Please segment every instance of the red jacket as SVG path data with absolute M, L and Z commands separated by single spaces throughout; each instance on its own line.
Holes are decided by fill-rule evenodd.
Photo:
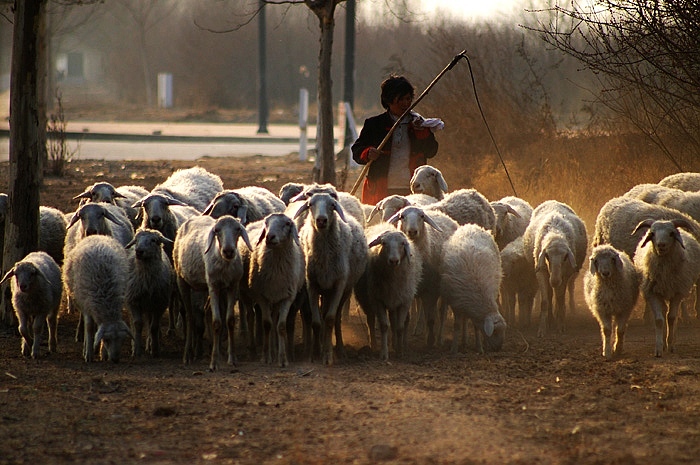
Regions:
M 358 163 L 364 165 L 368 163 L 368 155 L 369 149 L 378 147 L 386 136 L 394 123 L 388 111 L 379 115 L 366 119 L 359 136 L 352 146 L 353 159 Z M 373 205 L 388 195 L 387 179 L 389 167 L 391 143 L 391 139 L 385 146 L 382 155 L 371 164 L 364 182 L 361 199 L 363 203 Z M 417 129 L 409 123 L 409 135 L 410 145 L 409 168 L 412 174 L 417 167 L 426 164 L 427 159 L 436 155 L 438 148 L 438 142 L 430 129 Z

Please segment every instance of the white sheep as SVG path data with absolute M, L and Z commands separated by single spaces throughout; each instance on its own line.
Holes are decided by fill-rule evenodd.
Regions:
M 388 328 L 391 324 L 393 348 L 398 357 L 403 357 L 407 346 L 406 326 L 412 301 L 417 291 L 422 274 L 422 257 L 414 250 L 415 246 L 403 233 L 386 222 L 366 229 L 365 235 L 368 243 L 369 253 L 366 268 L 354 288 L 356 298 L 367 317 L 370 334 L 371 348 L 376 349 L 375 318 L 379 319 L 381 338 L 380 358 L 385 361 L 389 359 L 388 336 Z
M 686 191 L 700 191 L 700 173 L 694 172 L 683 172 L 670 175 L 662 179 L 658 184 L 661 186 L 669 187 L 679 189 Z
M 144 347 L 142 336 L 144 324 L 148 330 L 148 341 L 146 348 L 153 357 L 158 357 L 160 352 L 160 323 L 162 316 L 169 304 L 174 286 L 174 272 L 169 258 L 163 249 L 164 244 L 172 242 L 156 230 L 144 229 L 136 232 L 135 237 L 124 247 L 133 251 L 129 256 L 129 272 L 127 277 L 126 306 L 131 316 L 133 339 L 133 355 L 137 357 L 143 355 Z
M 172 174 L 163 182 L 157 185 L 151 190 L 151 194 L 161 194 L 179 201 L 196 209 L 201 212 L 205 210 L 208 205 L 219 192 L 223 191 L 223 183 L 220 177 L 200 167 L 193 167 L 186 169 L 181 169 L 176 171 Z
M 135 186 L 131 185 L 115 188 L 112 184 L 102 181 L 87 187 L 84 191 L 73 198 L 74 200 L 79 199 L 84 203 L 85 201 L 110 203 L 118 206 L 123 209 L 132 223 L 133 228 L 138 228 L 138 222 L 137 218 L 138 210 L 132 207 L 133 203 L 142 198 L 148 194 L 148 190 L 141 186 Z
M 448 186 L 440 170 L 430 165 L 422 165 L 415 169 L 410 183 L 411 192 L 415 194 L 425 194 L 433 197 L 439 200 L 443 198 L 445 193 L 448 192 Z
M 67 231 L 67 223 L 64 213 L 55 208 L 46 206 L 40 206 L 40 211 L 39 250 L 47 253 L 60 265 L 63 261 L 63 257 L 65 242 Z
M 407 236 L 414 244 L 423 261 L 423 271 L 417 294 L 419 305 L 425 317 L 427 328 L 427 347 L 432 347 L 436 340 L 441 343 L 443 326 L 445 319 L 446 307 L 441 304 L 439 314 L 441 318 L 436 337 L 435 330 L 435 321 L 438 315 L 438 306 L 440 282 L 440 272 L 442 268 L 442 248 L 443 244 L 459 226 L 453 219 L 446 215 L 437 211 L 427 211 L 415 206 L 410 206 L 402 209 L 389 219 L 388 223 L 393 224 Z
M 654 317 L 656 338 L 655 351 L 656 357 L 661 357 L 664 350 L 674 351 L 675 328 L 681 302 L 688 296 L 700 277 L 700 244 L 693 236 L 678 228 L 692 230 L 694 226 L 685 220 L 662 221 L 649 219 L 643 221 L 635 228 L 635 232 L 646 231 L 644 238 L 639 242 L 634 259 L 634 264 L 641 277 L 641 289 L 646 302 Z
M 277 360 L 280 367 L 288 366 L 288 354 L 293 354 L 293 334 L 287 334 L 287 326 L 290 309 L 305 283 L 305 260 L 296 225 L 293 220 L 284 214 L 275 213 L 266 216 L 254 247 L 250 253 L 250 262 L 247 275 L 252 301 L 260 307 L 263 327 L 263 360 L 267 363 L 272 363 L 273 333 L 277 336 L 278 349 Z
M 632 262 L 626 253 L 620 251 L 609 245 L 599 245 L 592 250 L 589 260 L 589 269 L 584 276 L 584 297 L 590 311 L 599 324 L 602 341 L 602 354 L 607 359 L 611 359 L 613 354 L 618 355 L 622 353 L 624 340 L 627 324 L 638 299 L 639 291 L 639 276 Z
M 84 347 L 83 354 L 86 362 L 93 362 L 94 353 L 102 342 L 102 359 L 118 363 L 122 344 L 125 338 L 133 336 L 127 325 L 123 320 L 122 313 L 125 301 L 128 266 L 127 255 L 123 245 L 110 236 L 100 235 L 92 235 L 83 239 L 66 255 L 63 270 L 63 278 L 66 293 L 81 313 L 84 321 Z
M 233 216 L 239 219 L 243 225 L 260 220 L 273 213 L 279 213 L 284 211 L 286 207 L 285 203 L 266 188 L 255 186 L 248 186 L 232 190 L 225 190 L 217 194 L 204 211 L 203 214 L 217 218 L 226 214 Z
M 533 209 L 531 205 L 526 201 L 520 198 L 512 196 L 508 196 L 491 203 L 495 216 L 494 238 L 502 251 L 506 245 L 522 235 L 529 224 Z
M 62 296 L 62 289 L 61 270 L 52 257 L 45 252 L 31 252 L 13 266 L 4 276 L 0 282 L 1 284 L 11 279 L 12 304 L 19 323 L 19 331 L 22 337 L 21 351 L 24 356 L 30 356 L 35 359 L 39 357 L 41 340 L 45 325 L 48 325 L 48 344 L 49 352 L 55 352 L 57 344 L 57 318 Z
M 165 238 L 174 241 L 179 228 L 184 222 L 193 217 L 198 216 L 202 213 L 194 207 L 167 195 L 151 193 L 134 203 L 132 206 L 140 209 L 138 217 L 141 221 L 140 227 L 144 229 L 152 229 L 161 232 Z M 168 243 L 165 247 L 166 254 L 172 259 L 172 244 Z
M 313 195 L 317 193 L 325 193 L 331 195 L 334 199 L 338 201 L 342 208 L 345 215 L 351 215 L 362 227 L 366 221 L 364 210 L 360 201 L 355 197 L 347 192 L 337 191 L 335 187 L 331 184 L 315 184 L 305 185 L 302 191 L 291 199 L 288 205 L 293 203 L 307 200 Z
M 438 211 L 447 215 L 456 221 L 459 225 L 470 224 L 476 224 L 493 233 L 496 225 L 496 219 L 494 210 L 486 197 L 474 189 L 460 189 L 447 194 L 439 201 L 424 207 L 424 211 Z
M 443 265 L 440 271 L 441 277 L 441 295 L 452 309 L 454 316 L 454 331 L 452 343 L 452 352 L 457 353 L 460 336 L 466 335 L 466 319 L 472 320 L 475 330 L 476 350 L 482 354 L 485 349 L 489 351 L 497 351 L 501 349 L 505 339 L 506 322 L 498 310 L 498 297 L 501 280 L 501 271 L 500 252 L 491 233 L 478 225 L 468 224 L 459 227 L 443 245 Z
M 368 250 L 362 226 L 354 218 L 345 215 L 340 203 L 330 193 L 316 193 L 306 200 L 296 213 L 295 219 L 309 212 L 299 232 L 306 260 L 306 282 L 313 328 L 319 330 L 322 337 L 321 350 L 322 363 L 329 365 L 333 363 L 332 335 L 335 328 L 336 350 L 342 357 L 344 351 L 341 325 L 342 307 L 350 296 L 353 288 L 365 268 Z
M 88 236 L 95 235 L 107 235 L 113 237 L 123 246 L 127 244 L 133 237 L 134 231 L 131 223 L 122 209 L 114 205 L 106 203 L 86 203 L 79 208 L 73 215 L 67 226 L 67 230 L 64 248 L 64 256 L 68 254 L 76 245 L 80 241 Z
M 424 194 L 411 194 L 406 196 L 394 195 L 388 196 L 381 200 L 374 206 L 366 217 L 366 223 L 371 224 L 376 215 L 380 213 L 379 219 L 385 222 L 400 210 L 408 206 L 414 205 L 421 207 L 437 202 L 437 198 Z
M 574 310 L 574 288 L 575 278 L 586 257 L 587 239 L 585 224 L 568 205 L 554 200 L 544 202 L 533 210 L 531 220 L 523 236 L 524 251 L 532 260 L 537 276 L 541 298 L 541 304 L 539 336 L 543 336 L 554 317 L 559 330 L 563 330 L 565 315 L 565 294 L 568 288 L 570 310 Z
M 502 280 L 500 293 L 502 313 L 508 323 L 512 325 L 515 321 L 515 314 L 516 300 L 518 306 L 519 326 L 526 327 L 530 325 L 533 303 L 538 290 L 538 283 L 533 261 L 530 257 L 525 254 L 522 235 L 504 247 L 501 251 Z
M 228 330 L 228 364 L 235 364 L 234 341 L 235 320 L 234 307 L 238 298 L 239 282 L 244 273 L 242 262 L 237 247 L 238 238 L 242 238 L 251 249 L 247 233 L 239 221 L 228 214 L 217 219 L 207 216 L 197 216 L 186 221 L 179 229 L 174 244 L 173 256 L 178 285 L 186 311 L 186 336 L 183 360 L 186 365 L 201 353 L 203 327 L 195 326 L 195 314 L 192 302 L 192 291 L 208 291 L 212 315 L 212 352 L 209 368 L 213 371 L 217 369 L 223 316 Z

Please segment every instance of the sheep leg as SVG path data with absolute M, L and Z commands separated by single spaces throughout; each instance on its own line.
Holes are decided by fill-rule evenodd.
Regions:
M 416 322 L 413 333 L 414 336 L 422 336 L 426 325 L 425 320 L 425 315 L 423 311 L 421 299 L 415 298 L 412 304 L 411 310 L 416 317 Z
M 235 345 L 235 322 L 236 324 L 235 306 L 238 294 L 238 288 L 237 284 L 235 284 L 229 288 L 226 293 L 226 321 L 228 344 L 228 353 L 227 364 L 236 366 Z
M 680 304 L 683 299 L 676 297 L 670 300 L 669 306 L 669 310 L 667 320 L 667 342 L 666 347 L 672 354 L 675 350 L 675 334 Z
M 332 337 L 336 324 L 336 318 L 342 298 L 346 284 L 345 280 L 341 280 L 336 284 L 335 288 L 330 290 L 327 294 L 323 296 L 322 303 L 322 310 L 324 321 L 324 328 L 322 332 L 323 339 L 322 348 L 322 363 L 329 366 L 333 364 L 333 350 Z
M 459 349 L 459 343 L 461 338 L 462 332 L 462 328 L 464 324 L 464 318 L 462 314 L 458 312 L 453 309 L 453 336 L 451 344 L 451 352 L 453 355 L 458 353 Z
M 94 350 L 95 322 L 89 315 L 85 313 L 82 318 L 84 321 L 83 328 L 84 326 L 84 335 L 83 339 L 84 343 L 84 348 L 83 353 L 85 361 L 89 363 L 94 361 Z
M 285 300 L 277 304 L 278 310 L 275 312 L 278 313 L 277 324 L 278 346 L 278 365 L 281 367 L 287 367 L 289 363 L 287 355 L 287 350 L 289 343 L 287 329 L 287 319 L 289 314 L 289 310 L 292 303 L 290 300 Z
M 447 317 L 447 305 L 441 297 L 438 301 L 439 315 L 438 313 L 439 319 L 437 333 L 436 337 L 438 346 L 442 346 L 443 342 L 444 334 L 444 330 Z
M 287 358 L 289 362 L 294 362 L 295 360 L 294 341 L 295 343 L 295 327 L 297 312 L 298 309 L 295 305 L 296 300 L 295 298 L 289 306 L 286 319 L 285 321 L 286 325 L 286 331 L 287 335 L 286 339 L 287 349 Z
M 261 362 L 271 364 L 272 362 L 271 347 L 272 343 L 271 338 L 272 338 L 271 329 L 273 324 L 272 315 L 272 311 L 269 305 L 266 303 L 264 304 L 259 304 L 262 317 L 262 329 L 263 333 L 262 340 L 262 351 Z
M 508 324 L 513 324 L 515 321 L 515 305 L 516 297 L 514 292 L 509 291 L 507 292 L 502 292 L 500 296 L 501 298 L 501 304 L 502 312 Z
M 407 346 L 407 341 L 406 332 L 407 328 L 405 324 L 410 310 L 410 304 L 408 303 L 405 305 L 401 305 L 393 312 L 395 321 L 392 321 L 392 332 L 394 335 L 394 349 L 398 358 L 402 358 L 406 355 L 405 350 Z
M 647 302 L 655 321 L 655 357 L 661 357 L 664 349 L 666 348 L 667 339 L 666 316 L 667 311 L 666 304 L 662 297 L 654 294 L 648 294 L 646 297 Z
M 612 320 L 610 317 L 604 317 L 599 321 L 602 341 L 602 354 L 606 359 L 610 360 L 612 356 L 612 333 L 613 329 Z
M 322 330 L 319 302 L 321 295 L 320 291 L 311 286 L 307 285 L 308 301 L 311 319 L 311 328 L 313 332 L 312 340 L 312 348 L 310 352 L 310 359 L 313 359 L 313 357 L 317 352 L 320 353 L 320 341 Z
M 426 320 L 427 336 L 427 347 L 432 348 L 435 344 L 435 321 L 437 312 L 438 294 L 431 291 L 426 293 L 422 297 L 422 305 Z
M 367 324 L 369 332 L 369 338 L 370 348 L 374 351 L 378 350 L 376 336 L 376 321 L 377 317 L 373 309 L 365 309 Z
M 554 289 L 554 320 L 556 323 L 556 329 L 559 333 L 564 332 L 564 325 L 566 309 L 566 295 L 567 285 L 563 284 Z M 552 314 L 550 310 L 549 316 L 551 322 Z M 550 309 L 552 308 L 550 305 Z
M 221 307 L 221 299 L 218 291 L 214 288 L 210 288 L 209 291 L 210 302 L 212 317 L 211 321 L 212 325 L 211 329 L 212 333 L 212 350 L 209 368 L 210 371 L 216 371 L 218 366 L 218 361 L 220 353 L 221 334 L 222 330 Z
M 342 334 L 342 318 L 343 314 L 342 309 L 349 300 L 351 293 L 350 291 L 343 296 L 339 305 L 334 324 L 334 329 L 336 341 L 335 348 L 336 353 L 338 357 L 342 359 L 346 358 L 346 354 Z
M 540 310 L 540 323 L 537 336 L 539 337 L 543 337 L 547 331 L 549 324 L 549 316 L 551 312 L 553 294 L 553 290 L 549 284 L 548 276 L 542 273 L 537 273 L 537 279 L 538 279 L 541 297 Z
M 630 314 L 620 315 L 615 318 L 615 322 L 616 338 L 614 346 L 614 355 L 618 356 L 622 354 L 623 351 L 624 339 L 627 327 L 628 321 Z
M 55 353 L 57 350 L 57 313 L 55 312 L 47 316 L 46 320 L 48 328 L 48 347 L 50 353 Z
M 379 306 L 373 310 L 376 315 L 379 322 L 381 343 L 380 354 L 380 359 L 383 361 L 388 361 L 389 359 L 388 336 L 389 324 L 387 316 L 387 311 L 383 306 Z
M 143 355 L 144 351 L 143 346 L 142 333 L 144 324 L 143 320 L 143 316 L 139 310 L 131 309 L 132 325 L 132 330 L 134 337 L 132 341 L 132 353 L 133 357 L 139 357 Z
M 178 277 L 178 287 L 180 291 L 182 302 L 185 308 L 185 345 L 183 355 L 183 362 L 185 365 L 192 364 L 194 351 L 194 333 L 195 329 L 194 320 L 194 313 L 192 301 L 192 292 L 187 283 L 182 278 Z
M 31 355 L 32 340 L 32 336 L 29 331 L 28 324 L 28 317 L 24 314 L 20 312 L 16 312 L 19 323 L 18 328 L 19 332 L 22 337 L 21 350 L 23 356 L 27 357 Z
M 149 322 L 148 327 L 150 331 L 150 352 L 153 357 L 160 357 L 160 322 L 161 318 L 156 315 L 152 315 Z
M 43 334 L 46 321 L 42 318 L 34 317 L 32 322 L 33 336 L 33 341 L 31 353 L 31 357 L 34 359 L 38 358 L 40 354 L 40 345 Z

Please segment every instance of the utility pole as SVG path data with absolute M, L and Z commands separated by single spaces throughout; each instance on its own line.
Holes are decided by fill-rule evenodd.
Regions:
M 269 113 L 268 109 L 267 90 L 266 51 L 266 2 L 263 0 L 259 0 L 258 29 L 259 80 L 258 117 L 259 128 L 257 134 L 268 134 L 267 126 Z
M 356 6 L 356 0 L 346 0 L 346 7 L 345 42 L 344 71 L 344 81 L 343 100 L 349 103 L 351 109 L 354 103 L 354 80 L 355 70 L 354 66 L 355 58 L 355 28 Z M 346 147 L 353 143 L 352 137 L 352 133 L 348 124 L 345 125 L 344 146 Z

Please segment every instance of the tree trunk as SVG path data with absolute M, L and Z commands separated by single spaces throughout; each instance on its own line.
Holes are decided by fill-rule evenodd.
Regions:
M 9 175 L 9 205 L 5 228 L 5 239 L 3 257 L 3 273 L 30 252 L 38 250 L 39 230 L 40 179 L 39 174 L 41 151 L 46 147 L 45 132 L 41 131 L 40 122 L 44 119 L 40 117 L 38 76 L 39 50 L 38 30 L 46 0 L 20 0 L 15 3 L 11 77 Z

